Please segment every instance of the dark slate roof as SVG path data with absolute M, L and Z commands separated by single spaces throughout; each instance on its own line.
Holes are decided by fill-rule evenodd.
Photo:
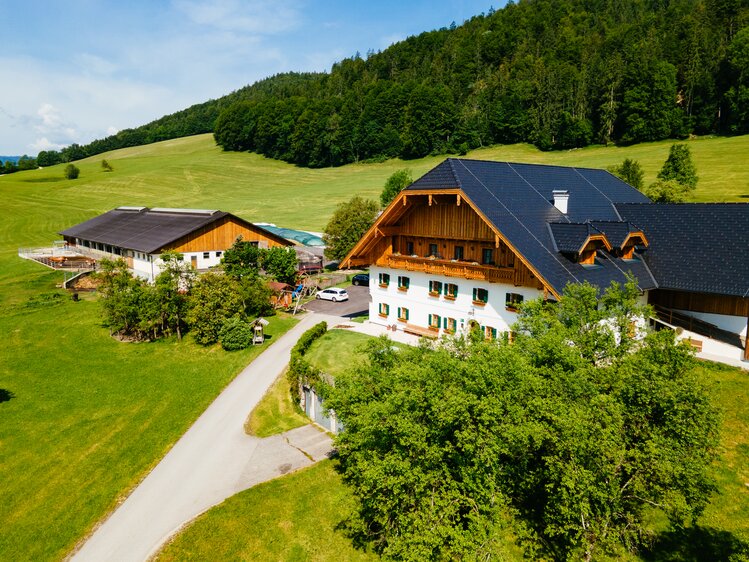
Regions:
M 623 217 L 642 227 L 650 245 L 642 255 L 662 288 L 685 291 L 731 295 L 749 298 L 749 203 L 683 203 L 679 204 L 617 204 L 617 209 Z
M 146 253 L 152 253 L 201 228 L 211 224 L 225 217 L 230 216 L 244 223 L 250 224 L 227 212 L 184 209 L 151 209 L 140 207 L 120 207 L 60 232 L 61 235 L 91 241 Z M 282 239 L 271 233 L 267 233 L 269 237 Z M 264 229 L 254 226 L 260 230 Z
M 591 221 L 592 227 L 604 234 L 611 245 L 615 248 L 620 248 L 630 234 L 634 232 L 640 232 L 643 230 L 628 221 Z
M 450 158 L 416 181 L 406 189 L 461 189 L 491 222 L 557 292 L 561 293 L 567 283 L 587 281 L 599 287 L 607 287 L 612 281 L 625 282 L 627 272 L 633 275 L 642 290 L 658 287 L 655 280 L 643 261 L 616 258 L 605 252 L 599 252 L 594 267 L 576 263 L 558 251 L 554 243 L 549 223 L 584 223 L 590 221 L 623 221 L 614 204 L 623 203 L 650 203 L 643 194 L 606 171 L 595 169 L 482 161 Z M 565 190 L 569 192 L 568 213 L 563 215 L 552 203 L 553 190 Z
M 599 235 L 602 233 L 596 229 L 589 223 L 549 223 L 552 235 L 552 240 L 558 252 L 575 253 L 582 251 L 583 246 L 590 236 L 595 235 Z

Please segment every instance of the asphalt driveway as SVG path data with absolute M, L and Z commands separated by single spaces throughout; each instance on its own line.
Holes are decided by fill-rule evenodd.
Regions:
M 305 305 L 306 310 L 324 314 L 328 314 L 350 318 L 368 314 L 370 298 L 368 286 L 347 286 L 345 288 L 349 295 L 349 301 L 335 302 L 323 300 L 314 300 Z

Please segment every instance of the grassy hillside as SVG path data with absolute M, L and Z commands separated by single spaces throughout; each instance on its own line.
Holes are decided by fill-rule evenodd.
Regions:
M 386 178 L 396 169 L 409 166 L 417 177 L 441 161 L 442 157 L 314 170 L 299 168 L 251 154 L 221 152 L 208 134 L 108 153 L 79 163 L 81 177 L 74 181 L 62 180 L 62 165 L 0 177 L 3 217 L 0 223 L 0 333 L 6 336 L 0 350 L 0 492 L 0 559 L 60 559 L 115 503 L 119 495 L 133 485 L 250 358 L 250 351 L 232 355 L 219 349 L 172 342 L 132 345 L 115 343 L 101 326 L 98 306 L 89 300 L 76 304 L 55 288 L 62 275 L 16 257 L 17 248 L 49 244 L 60 230 L 119 205 L 220 208 L 254 221 L 270 221 L 284 226 L 321 230 L 336 204 L 358 193 L 376 198 Z M 749 194 L 749 137 L 690 140 L 701 180 L 695 199 L 745 201 Z M 525 145 L 491 148 L 472 152 L 468 157 L 602 167 L 632 156 L 641 161 L 651 181 L 667 155 L 669 142 L 623 148 L 596 148 L 545 154 Z M 101 158 L 105 158 L 115 167 L 111 174 L 100 169 Z M 38 299 L 49 294 L 61 294 L 60 298 Z

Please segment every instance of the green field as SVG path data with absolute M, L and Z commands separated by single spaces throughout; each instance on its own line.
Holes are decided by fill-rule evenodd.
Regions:
M 315 170 L 299 168 L 251 154 L 221 153 L 208 134 L 106 153 L 77 163 L 82 175 L 75 182 L 62 179 L 63 165 L 0 177 L 0 192 L 4 205 L 0 231 L 0 331 L 5 337 L 0 353 L 0 515 L 0 559 L 45 560 L 62 558 L 72 547 L 160 457 L 257 350 L 231 354 L 189 343 L 119 344 L 108 337 L 95 301 L 73 302 L 66 296 L 45 301 L 39 296 L 54 293 L 63 276 L 17 257 L 17 248 L 51 244 L 58 231 L 120 205 L 214 208 L 230 211 L 251 221 L 266 221 L 290 227 L 321 231 L 336 204 L 356 194 L 377 197 L 386 178 L 396 169 L 409 166 L 417 177 L 444 159 L 440 156 L 407 162 L 397 161 Z M 701 180 L 694 199 L 745 201 L 749 193 L 749 137 L 689 140 Z M 669 141 L 625 148 L 593 148 L 544 154 L 526 145 L 490 148 L 469 153 L 475 158 L 601 167 L 632 157 L 641 161 L 650 182 L 667 155 Z M 110 174 L 100 169 L 101 158 L 106 158 L 115 168 Z M 730 491 L 745 501 L 748 490 L 744 488 Z M 745 434 L 733 450 L 746 451 Z M 276 333 L 289 325 L 286 320 L 275 326 Z M 736 391 L 746 397 L 746 386 L 738 385 Z M 726 481 L 748 481 L 746 474 Z M 745 506 L 741 518 L 748 519 Z

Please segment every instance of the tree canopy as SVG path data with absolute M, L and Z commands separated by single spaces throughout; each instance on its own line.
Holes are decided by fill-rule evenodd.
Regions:
M 380 196 L 380 202 L 383 208 L 387 206 L 402 190 L 413 182 L 413 178 L 410 169 L 400 169 L 395 172 L 387 179 Z
M 485 342 L 482 338 L 446 340 L 439 346 L 394 350 L 387 337 L 368 343 L 366 362 L 337 377 L 326 404 L 333 408 L 346 429 L 336 437 L 341 473 L 359 502 L 348 529 L 389 560 L 453 559 L 502 559 L 502 540 L 509 524 L 532 558 L 587 560 L 638 548 L 646 540 L 648 519 L 655 509 L 677 525 L 696 517 L 706 504 L 713 485 L 707 472 L 717 444 L 717 415 L 704 386 L 693 371 L 692 351 L 669 331 L 649 333 L 641 340 L 632 339 L 633 325 L 645 311 L 637 303 L 637 288 L 632 284 L 612 287 L 601 296 L 589 285 L 570 287 L 557 305 L 534 300 L 522 308 L 514 342 Z
M 644 172 L 641 166 L 637 160 L 626 158 L 620 165 L 608 167 L 608 171 L 610 172 L 638 190 L 642 190 L 644 186 Z
M 324 229 L 323 238 L 326 245 L 325 256 L 329 259 L 338 261 L 342 260 L 371 226 L 374 222 L 379 208 L 376 202 L 359 196 L 355 196 L 349 201 L 339 204 Z

